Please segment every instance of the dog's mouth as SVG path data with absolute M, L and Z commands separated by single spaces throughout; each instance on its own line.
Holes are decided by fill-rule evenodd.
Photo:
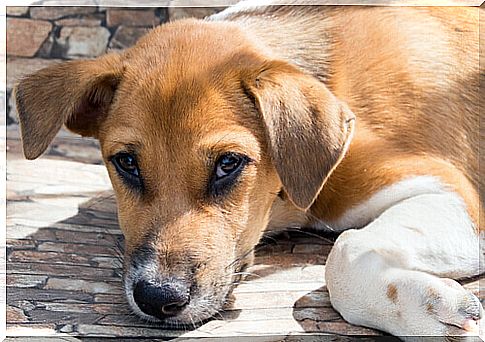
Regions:
M 222 313 L 230 304 L 229 298 L 232 291 L 242 279 L 249 264 L 245 263 L 237 266 L 232 273 L 227 273 L 222 276 L 210 278 L 210 282 L 203 284 L 196 282 L 193 277 L 162 277 L 157 273 L 153 272 L 155 265 L 147 265 L 135 268 L 125 269 L 124 278 L 124 287 L 127 300 L 133 312 L 142 319 L 148 322 L 160 324 L 167 328 L 184 329 L 194 329 L 212 319 L 222 317 Z

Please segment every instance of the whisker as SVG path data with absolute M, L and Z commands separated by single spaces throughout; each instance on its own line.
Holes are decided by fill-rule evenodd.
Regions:
M 299 233 L 312 237 L 319 239 L 319 240 L 324 241 L 330 244 L 332 244 L 335 242 L 331 240 L 318 234 L 310 232 L 309 231 L 291 227 L 287 228 L 288 231 L 296 231 Z
M 261 276 L 255 273 L 249 272 L 238 272 L 230 274 L 230 276 L 241 275 L 250 276 L 254 276 L 260 278 Z
M 315 220 L 318 224 L 318 225 L 322 226 L 326 229 L 327 229 L 332 232 L 335 232 L 335 229 L 327 223 L 321 219 L 317 217 L 309 211 L 306 212 L 306 213 L 308 217 L 309 217 Z
M 255 247 L 252 247 L 245 253 L 241 256 L 237 258 L 224 268 L 227 270 L 227 268 L 231 267 L 235 264 L 239 262 L 246 257 L 255 250 Z

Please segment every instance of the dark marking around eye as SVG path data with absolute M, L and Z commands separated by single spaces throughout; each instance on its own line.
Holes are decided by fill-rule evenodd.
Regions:
M 127 186 L 136 191 L 143 191 L 144 189 L 143 182 L 138 164 L 137 159 L 135 154 L 131 152 L 120 152 L 116 154 L 109 158 L 110 162 L 114 165 L 117 172 L 120 177 Z
M 208 185 L 208 195 L 212 198 L 221 197 L 228 194 L 234 187 L 237 183 L 244 168 L 251 160 L 247 156 L 235 153 L 226 153 L 218 158 L 213 168 Z

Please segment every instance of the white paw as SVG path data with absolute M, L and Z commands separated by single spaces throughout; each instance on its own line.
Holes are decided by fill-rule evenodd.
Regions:
M 417 336 L 448 336 L 473 337 L 472 340 L 478 340 L 477 336 L 483 337 L 485 329 L 485 319 L 483 319 L 483 308 L 478 298 L 455 281 L 450 279 L 443 279 L 427 273 L 395 269 L 385 282 L 385 298 L 379 298 L 378 294 L 382 292 L 382 287 L 366 287 L 367 293 L 365 297 L 355 297 L 353 302 L 349 301 L 340 301 L 334 296 L 332 303 L 347 321 L 354 324 L 377 328 L 408 341 L 417 341 Z M 369 298 L 376 298 L 376 301 L 368 301 Z
M 399 298 L 399 306 L 404 310 L 405 325 L 411 327 L 410 335 L 415 335 L 420 334 L 424 335 L 445 336 L 481 336 L 484 330 L 483 309 L 479 299 L 472 293 L 466 290 L 457 282 L 450 279 L 431 277 L 425 282 L 418 281 L 410 288 L 409 283 L 404 292 L 411 295 L 410 291 L 413 286 L 416 292 L 422 294 L 421 296 L 414 296 L 414 300 L 406 301 L 405 297 Z M 418 307 L 414 307 L 417 303 Z
M 473 335 L 477 336 L 479 333 L 479 326 L 484 322 L 480 322 L 483 316 L 483 309 L 479 299 L 473 294 L 465 289 L 456 281 L 449 279 L 441 279 L 446 286 L 447 290 L 431 288 L 428 289 L 428 295 L 426 303 L 426 310 L 440 322 L 447 326 L 446 335 Z

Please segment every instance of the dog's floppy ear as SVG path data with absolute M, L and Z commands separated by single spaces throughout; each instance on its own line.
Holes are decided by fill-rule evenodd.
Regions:
M 14 89 L 18 111 L 24 154 L 27 159 L 35 159 L 43 153 L 63 125 L 74 132 L 82 135 L 96 137 L 100 122 L 104 119 L 113 98 L 116 88 L 122 77 L 122 65 L 121 56 L 116 54 L 109 54 L 94 60 L 70 61 L 50 66 L 22 79 Z
M 322 188 L 327 178 L 344 156 L 350 142 L 353 132 L 355 117 L 345 104 L 338 100 L 328 89 L 325 85 L 312 76 L 283 61 L 267 62 L 255 73 L 246 74 L 244 85 L 246 93 L 252 98 L 265 125 L 270 154 L 285 191 L 292 202 L 298 207 L 305 210 L 309 208 Z

